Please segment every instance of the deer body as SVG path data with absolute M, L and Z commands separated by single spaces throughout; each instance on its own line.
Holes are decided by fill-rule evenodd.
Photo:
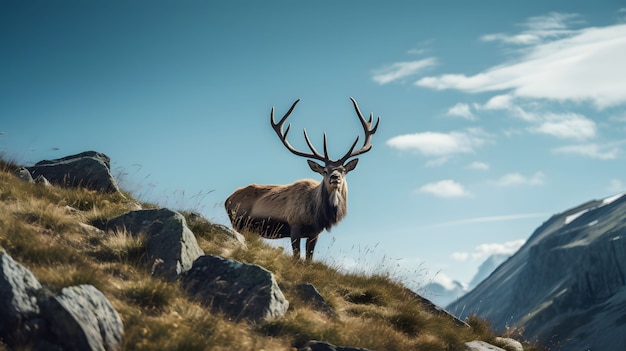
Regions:
M 376 130 L 378 123 L 371 129 L 372 115 L 368 123 L 363 119 L 354 100 L 352 100 L 366 133 L 366 140 L 361 150 L 353 151 L 359 138 L 357 137 L 350 150 L 344 157 L 336 161 L 329 159 L 326 144 L 326 138 L 324 134 L 324 155 L 319 154 L 311 144 L 304 130 L 305 139 L 312 153 L 304 153 L 293 149 L 286 139 L 289 125 L 283 134 L 282 127 L 285 121 L 299 100 L 294 103 L 291 108 L 278 124 L 274 122 L 273 108 L 271 118 L 272 126 L 285 146 L 296 155 L 323 161 L 324 166 L 307 159 L 310 169 L 324 176 L 321 182 L 309 179 L 300 180 L 288 185 L 261 185 L 253 184 L 236 190 L 225 202 L 225 207 L 233 226 L 237 230 L 248 230 L 269 239 L 290 237 L 294 256 L 300 258 L 300 239 L 306 237 L 306 259 L 311 260 L 318 236 L 324 229 L 328 230 L 347 215 L 347 197 L 348 191 L 345 176 L 357 166 L 358 158 L 346 163 L 347 159 L 368 151 L 371 147 L 370 139 Z

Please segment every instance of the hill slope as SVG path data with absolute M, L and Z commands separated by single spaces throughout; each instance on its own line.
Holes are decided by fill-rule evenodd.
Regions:
M 551 350 L 608 350 L 621 349 L 626 343 L 626 321 L 624 317 L 624 307 L 626 303 L 626 196 L 621 194 L 602 200 L 594 200 L 553 216 L 535 231 L 523 247 L 473 290 L 449 306 L 451 311 L 462 315 L 475 314 L 486 319 L 498 330 L 503 331 L 509 328 L 516 328 L 523 331 L 523 336 L 549 346 Z
M 273 272 L 291 305 L 284 318 L 255 323 L 234 322 L 222 315 L 213 313 L 189 297 L 179 283 L 153 278 L 145 262 L 143 242 L 122 232 L 103 232 L 95 228 L 109 219 L 129 211 L 154 206 L 138 203 L 128 194 L 103 194 L 92 190 L 64 188 L 24 182 L 14 176 L 16 166 L 0 161 L 0 249 L 28 268 L 47 289 L 56 292 L 70 285 L 89 284 L 102 291 L 120 315 L 124 325 L 124 350 L 288 350 L 301 347 L 309 340 L 321 340 L 334 344 L 378 350 L 463 350 L 465 342 L 476 340 L 494 342 L 495 336 L 482 321 L 470 317 L 468 321 L 472 327 L 461 326 L 448 315 L 435 311 L 429 303 L 385 274 L 343 274 L 334 268 L 315 262 L 294 261 L 280 249 L 267 245 L 255 235 L 246 235 L 246 247 L 232 244 L 222 228 L 205 221 L 191 221 L 189 212 L 185 214 L 201 248 L 208 253 L 262 266 Z M 292 287 L 303 282 L 314 284 L 334 312 L 333 318 L 313 308 L 310 301 L 303 301 Z M 22 340 L 17 343 L 27 349 L 30 341 Z M 1 339 L 0 350 L 8 348 Z

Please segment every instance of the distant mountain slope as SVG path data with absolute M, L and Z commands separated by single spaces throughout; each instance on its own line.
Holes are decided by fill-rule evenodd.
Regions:
M 434 281 L 427 284 L 423 287 L 423 294 L 436 304 L 440 306 L 444 307 L 456 300 L 478 285 L 483 280 L 489 276 L 495 269 L 507 259 L 511 255 L 505 254 L 495 254 L 488 257 L 479 267 L 476 273 L 468 285 L 455 280 L 447 286 L 438 282 Z
M 520 250 L 499 267 L 485 280 L 473 290 L 449 306 L 449 310 L 462 318 L 475 314 L 490 321 L 493 327 L 501 331 L 511 327 L 521 329 L 525 338 L 538 341 L 554 350 L 621 350 L 626 344 L 626 196 L 620 194 L 609 198 L 591 201 L 552 217 L 536 230 Z

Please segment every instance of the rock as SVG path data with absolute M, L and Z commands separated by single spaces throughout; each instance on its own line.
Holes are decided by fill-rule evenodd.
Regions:
M 501 348 L 482 341 L 474 340 L 476 341 L 466 342 L 465 344 L 466 350 L 471 351 L 507 351 Z
M 38 303 L 38 297 L 41 293 L 42 286 L 30 270 L 15 261 L 6 253 L 0 251 L 0 322 L 0 340 L 5 336 L 21 328 L 28 320 L 36 317 L 40 311 Z
M 49 299 L 45 306 L 45 317 L 56 340 L 65 350 L 98 350 L 107 351 L 122 350 L 123 344 L 123 324 L 118 314 L 103 294 L 92 285 L 81 285 L 63 289 L 59 295 Z
M 34 181 L 30 172 L 26 168 L 22 167 L 15 171 L 15 175 L 20 179 L 28 183 L 33 183 Z
M 514 339 L 510 338 L 496 337 L 495 339 L 495 343 L 499 345 L 509 351 L 523 351 L 523 345 L 518 341 Z
M 258 265 L 246 264 L 236 261 L 206 254 L 195 261 L 192 268 L 182 276 L 182 285 L 205 305 L 209 306 L 215 311 L 222 312 L 237 321 L 246 320 L 255 322 L 284 316 L 289 305 L 278 285 L 273 274 Z
M 44 185 L 45 186 L 50 186 L 51 184 L 48 180 L 47 178 L 42 175 L 38 175 L 34 180 L 35 183 Z
M 93 350 L 114 351 L 122 349 L 123 327 L 120 317 L 103 294 L 90 284 L 66 288 L 57 296 L 51 296 L 29 270 L 15 261 L 6 253 L 0 251 L 0 341 L 11 349 L 64 350 Z
M 427 299 L 407 288 L 403 288 L 406 294 L 420 301 L 420 303 L 425 310 L 431 314 L 447 318 L 459 326 L 470 328 L 469 324 L 459 318 L 445 309 L 435 304 L 428 299 Z
M 315 287 L 315 286 L 309 283 L 302 283 L 294 286 L 293 291 L 300 299 L 306 303 L 309 303 L 312 308 L 321 312 L 325 314 L 330 317 L 336 316 L 333 310 L 328 304 Z
M 115 180 L 110 171 L 110 158 L 104 154 L 93 151 L 88 151 L 82 153 L 53 160 L 44 160 L 37 163 L 33 166 L 27 168 L 33 178 L 37 179 L 40 175 L 52 183 L 72 187 L 83 187 L 104 192 L 119 192 L 119 188 Z
M 247 248 L 247 247 L 244 236 L 231 228 L 228 227 L 220 224 L 213 224 L 215 227 L 219 229 L 221 233 L 229 237 L 241 247 L 243 248 Z
M 369 351 L 369 349 L 362 348 L 344 347 L 336 346 L 326 342 L 311 340 L 304 346 L 299 348 L 298 351 Z
M 207 231 L 212 235 L 218 234 L 226 237 L 238 247 L 243 248 L 247 248 L 244 236 L 241 234 L 226 226 L 219 224 L 212 223 L 202 215 L 196 212 L 192 212 L 187 215 L 188 223 L 191 228 L 203 228 Z
M 198 245 L 195 237 L 187 225 L 185 219 L 180 213 L 165 208 L 160 209 L 132 211 L 108 221 L 106 230 L 128 230 L 133 236 L 146 235 L 146 249 L 148 260 L 148 267 L 152 268 L 153 274 L 168 279 L 174 279 L 191 268 L 194 261 L 205 253 Z

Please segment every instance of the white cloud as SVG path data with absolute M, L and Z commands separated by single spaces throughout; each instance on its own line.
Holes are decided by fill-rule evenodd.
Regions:
M 419 192 L 428 193 L 438 197 L 445 198 L 466 197 L 471 195 L 461 184 L 449 179 L 426 184 L 419 188 Z
M 471 111 L 469 105 L 465 103 L 457 103 L 456 105 L 448 109 L 447 114 L 447 115 L 452 116 L 456 116 L 464 118 L 470 120 L 476 120 L 476 118 Z
M 466 261 L 470 258 L 474 260 L 483 260 L 494 254 L 499 254 L 512 255 L 519 250 L 520 247 L 525 243 L 525 239 L 521 239 L 502 243 L 486 243 L 478 245 L 474 248 L 473 252 L 456 252 L 451 255 L 452 258 L 458 261 Z
M 544 32 L 537 42 L 527 47 L 519 59 L 498 65 L 473 75 L 457 74 L 446 74 L 421 78 L 415 84 L 419 86 L 440 90 L 447 89 L 454 89 L 472 93 L 489 92 L 504 92 L 517 97 L 579 102 L 584 101 L 592 101 L 597 108 L 601 109 L 626 103 L 626 91 L 623 87 L 623 83 L 626 79 L 626 70 L 623 62 L 626 62 L 626 24 L 622 24 L 603 27 L 592 27 L 571 31 L 554 29 L 557 25 L 557 21 L 544 27 L 554 28 Z
M 554 153 L 559 154 L 568 154 L 582 156 L 594 159 L 607 160 L 611 160 L 616 158 L 620 153 L 620 149 L 618 146 L 619 143 L 609 143 L 602 145 L 594 143 L 586 143 L 588 144 L 573 145 L 560 147 L 553 150 Z
M 538 126 L 529 128 L 531 131 L 549 135 L 564 139 L 584 140 L 596 137 L 597 127 L 595 122 L 579 114 L 573 113 L 559 114 L 550 113 L 542 117 L 542 120 Z
M 489 99 L 487 103 L 482 106 L 482 108 L 490 110 L 506 110 L 511 109 L 512 105 L 513 96 L 505 94 L 506 95 L 497 95 Z
M 448 291 L 454 290 L 458 288 L 458 284 L 462 284 L 461 283 L 454 280 L 445 274 L 441 272 L 437 272 L 437 273 L 432 279 L 433 282 L 439 284 L 445 288 L 443 289 L 450 290 Z
M 477 162 L 472 162 L 468 167 L 469 169 L 478 170 L 487 170 L 490 168 L 489 164 L 482 162 L 481 162 L 475 161 Z
M 431 67 L 437 64 L 437 60 L 433 57 L 415 61 L 401 62 L 394 63 L 373 71 L 373 80 L 382 85 L 390 83 L 416 74 L 426 68 Z
M 554 12 L 546 15 L 531 17 L 522 25 L 527 29 L 518 34 L 512 35 L 501 33 L 489 34 L 482 37 L 482 41 L 499 41 L 507 44 L 524 45 L 535 45 L 545 41 L 547 39 L 551 39 L 571 35 L 574 31 L 567 29 L 570 22 L 579 16 L 575 14 L 564 14 Z
M 416 151 L 426 156 L 441 157 L 461 153 L 471 153 L 478 147 L 487 142 L 487 136 L 481 129 L 475 128 L 464 131 L 455 131 L 447 133 L 431 132 L 426 132 L 410 134 L 406 134 L 393 137 L 385 142 L 389 146 L 404 151 Z
M 523 238 L 518 240 L 501 243 L 489 243 L 481 244 L 477 246 L 472 254 L 472 258 L 479 258 L 488 257 L 495 254 L 506 254 L 511 255 L 518 251 L 521 246 L 526 242 Z
M 526 176 L 520 173 L 515 172 L 513 173 L 509 173 L 505 175 L 499 179 L 495 182 L 496 185 L 501 187 L 521 185 L 541 185 L 544 183 L 545 175 L 541 172 L 537 172 L 529 177 Z

